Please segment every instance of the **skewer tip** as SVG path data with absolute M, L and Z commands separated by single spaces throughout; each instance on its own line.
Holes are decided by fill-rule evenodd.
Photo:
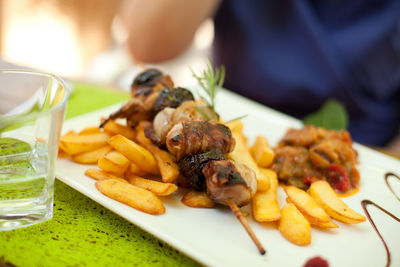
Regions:
M 227 202 L 228 206 L 229 206 L 235 215 L 247 232 L 255 244 L 259 251 L 261 255 L 265 255 L 266 253 L 266 251 L 252 230 L 249 225 L 247 221 L 236 204 L 232 199 L 228 199 Z

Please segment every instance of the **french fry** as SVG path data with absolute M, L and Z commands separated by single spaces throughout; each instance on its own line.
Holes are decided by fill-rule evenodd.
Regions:
M 180 174 L 178 165 L 175 162 L 174 156 L 168 152 L 160 149 L 154 145 L 150 145 L 148 148 L 151 152 L 155 158 L 160 171 L 163 182 L 168 183 L 172 183 L 176 181 Z
M 61 146 L 60 148 L 59 146 L 58 153 L 57 157 L 60 158 L 68 158 L 70 157 L 62 148 L 61 150 Z
M 266 138 L 262 136 L 257 136 L 255 142 L 251 148 L 250 147 L 250 151 L 255 161 L 259 167 L 267 168 L 271 165 L 274 159 L 275 155 L 274 151 L 270 147 Z
M 134 185 L 150 191 L 157 195 L 158 196 L 167 196 L 175 192 L 178 188 L 175 184 L 158 182 L 153 180 L 147 179 L 131 174 L 130 174 L 126 176 L 126 177 L 129 182 L 130 183 Z
M 160 173 L 157 165 L 153 155 L 149 151 L 143 147 L 121 135 L 115 135 L 108 140 L 108 143 L 115 149 L 121 153 L 127 158 L 141 169 L 146 172 L 150 174 L 159 175 Z
M 98 127 L 87 127 L 89 128 L 82 129 L 79 133 L 79 135 L 84 135 L 91 134 L 100 133 L 103 131 Z
M 350 224 L 354 224 L 363 222 L 367 219 L 362 215 L 349 208 L 337 195 L 329 184 L 329 183 L 323 180 L 320 180 L 312 183 L 308 191 L 309 193 L 316 201 L 332 218 L 345 223 Z
M 257 165 L 257 164 L 252 157 L 248 149 L 242 134 L 235 131 L 233 131 L 232 134 L 236 141 L 236 144 L 234 149 L 229 155 L 230 158 L 235 161 L 242 163 L 246 165 L 255 172 L 257 180 L 257 190 L 260 191 L 267 191 L 270 186 L 268 177 L 265 176 L 260 170 Z
M 232 121 L 224 124 L 232 131 L 230 132 L 236 132 L 241 134 L 243 130 L 243 123 L 239 120 L 234 120 Z
M 338 228 L 339 226 L 332 221 L 331 221 L 327 223 L 312 223 L 310 222 L 311 225 L 321 228 Z M 308 221 L 309 219 L 309 218 L 305 216 Z
M 205 192 L 192 191 L 188 191 L 183 197 L 181 201 L 181 202 L 187 206 L 195 208 L 211 208 L 215 207 L 215 202 L 214 202 L 209 198 Z
M 337 228 L 338 226 L 332 222 L 330 217 L 318 204 L 310 195 L 301 189 L 293 186 L 285 186 L 284 189 L 287 195 L 290 202 L 294 204 L 309 222 L 313 225 L 324 228 Z
M 134 140 L 136 135 L 135 131 L 131 128 L 128 126 L 122 125 L 118 123 L 113 120 L 109 120 L 103 127 L 104 130 L 112 135 L 116 135 L 120 134 L 129 139 Z
M 255 220 L 259 222 L 267 222 L 276 221 L 281 218 L 281 214 L 277 198 L 278 179 L 275 171 L 268 169 L 261 169 L 262 172 L 267 176 L 270 181 L 270 186 L 268 190 L 262 192 L 258 192 L 253 196 L 252 203 L 253 215 Z
M 283 207 L 281 211 L 282 216 L 281 217 L 279 225 L 279 229 L 282 235 L 291 242 L 297 245 L 303 246 L 307 245 L 311 243 L 311 228 L 310 224 L 307 220 L 297 208 L 294 204 L 290 203 Z
M 139 176 L 145 176 L 150 175 L 144 171 L 137 166 L 137 165 L 132 162 L 131 162 L 126 174 L 131 174 Z
M 64 143 L 59 142 L 59 157 L 67 157 L 71 154 L 68 154 L 64 145 L 62 144 Z M 72 136 L 77 135 L 75 131 L 71 130 L 70 130 L 65 134 L 62 136 Z
M 94 150 L 101 147 L 105 146 L 110 136 L 106 133 L 95 133 L 97 134 L 79 135 L 65 135 L 61 137 L 60 142 L 60 146 L 67 154 L 71 155 L 75 155 Z
M 111 151 L 99 158 L 98 163 L 98 167 L 103 170 L 117 175 L 118 176 L 123 176 L 126 171 L 130 165 L 130 162 L 124 155 L 117 151 Z
M 112 150 L 112 147 L 108 145 L 106 145 L 104 146 L 99 148 L 92 151 L 86 152 L 73 156 L 72 155 L 72 160 L 78 163 L 83 164 L 96 164 L 100 158 Z
M 332 220 L 326 223 L 319 222 L 315 222 L 315 219 L 313 224 L 312 222 L 311 224 L 312 218 L 311 220 L 306 216 L 308 215 L 304 214 L 302 215 L 309 221 L 311 225 L 322 228 L 338 228 L 339 226 L 332 221 Z M 292 203 L 288 197 L 286 199 L 286 203 Z
M 68 132 L 63 135 L 64 136 L 68 136 L 77 135 L 77 133 L 73 130 L 69 130 Z
M 179 170 L 179 166 L 174 162 L 176 162 L 175 158 L 172 154 L 167 151 L 161 149 L 152 143 L 145 135 L 143 125 L 144 122 L 139 124 L 136 128 L 137 133 L 136 137 L 139 144 L 143 146 L 152 153 L 156 161 L 160 171 L 163 182 L 168 183 L 172 183 L 176 181 L 180 174 Z
M 151 214 L 156 215 L 161 214 L 165 212 L 165 208 L 163 204 L 159 198 L 153 193 L 145 189 L 113 179 L 108 179 L 104 180 L 100 180 L 95 183 L 96 188 L 103 194 L 115 200 L 130 206 L 138 210 Z
M 111 179 L 118 180 L 125 183 L 128 183 L 128 181 L 122 178 L 106 172 L 102 170 L 91 168 L 93 169 L 88 169 L 85 171 L 85 175 L 93 179 L 98 180 L 102 180 Z

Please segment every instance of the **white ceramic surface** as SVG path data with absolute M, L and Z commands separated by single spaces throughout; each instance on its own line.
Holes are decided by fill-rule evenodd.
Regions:
M 203 264 L 211 266 L 302 266 L 309 258 L 320 256 L 328 260 L 331 267 L 340 266 L 385 266 L 387 261 L 385 247 L 368 221 L 357 225 L 346 225 L 335 221 L 340 228 L 323 231 L 313 228 L 311 245 L 304 247 L 296 246 L 285 239 L 273 224 L 260 224 L 247 217 L 252 228 L 268 252 L 262 257 L 233 214 L 227 208 L 209 209 L 196 209 L 187 207 L 180 202 L 182 191 L 171 197 L 162 199 L 166 207 L 166 213 L 158 216 L 149 215 L 136 210 L 102 195 L 94 186 L 94 180 L 85 176 L 84 171 L 92 166 L 82 165 L 60 158 L 57 163 L 56 177 L 67 184 L 124 218 L 173 246 Z M 289 127 L 301 127 L 301 122 L 227 91 L 221 91 L 217 99 L 217 108 L 222 117 L 227 120 L 246 114 L 249 115 L 243 120 L 245 127 L 244 131 L 251 144 L 257 134 L 267 137 L 271 145 L 275 145 Z M 400 218 L 400 203 L 390 191 L 384 181 L 384 174 L 389 171 L 400 175 L 400 161 L 396 160 L 358 144 L 354 145 L 359 154 L 361 179 L 360 190 L 357 194 L 343 199 L 351 208 L 364 215 L 360 202 L 364 199 L 370 199 Z M 369 210 L 379 230 L 386 241 L 391 252 L 392 266 L 400 266 L 400 224 L 374 207 L 369 206 Z M 71 129 L 80 130 L 86 127 L 98 125 L 101 116 L 107 116 L 121 105 L 114 106 L 68 120 L 64 123 L 63 133 Z M 400 196 L 400 182 L 395 179 L 389 180 L 395 192 Z M 286 197 L 284 191 L 279 189 L 279 203 L 283 207 Z M 248 206 L 241 209 L 251 214 Z

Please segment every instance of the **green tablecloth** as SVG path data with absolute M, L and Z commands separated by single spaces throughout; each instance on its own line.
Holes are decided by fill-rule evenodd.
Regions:
M 55 198 L 53 219 L 33 226 L 6 232 L 0 232 L 0 266 L 135 266 L 195 266 L 199 264 L 132 224 L 61 182 L 56 179 L 55 186 Z M 130 94 L 98 86 L 81 83 L 75 83 L 73 93 L 68 104 L 66 117 L 70 118 L 127 99 Z

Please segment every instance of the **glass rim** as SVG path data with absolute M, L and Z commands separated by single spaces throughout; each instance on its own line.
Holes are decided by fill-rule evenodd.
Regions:
M 66 104 L 70 96 L 70 89 L 69 87 L 63 79 L 59 76 L 55 74 L 47 72 L 34 70 L 18 69 L 1 69 L 0 67 L 0 74 L 5 73 L 17 73 L 35 75 L 42 76 L 46 76 L 54 79 L 62 85 L 65 90 L 65 93 L 62 99 L 59 103 L 53 107 L 44 111 L 40 112 L 36 114 L 29 114 L 21 115 L 21 117 L 41 116 L 47 114 L 53 113 L 63 108 Z M 0 116 L 0 118 L 3 117 L 9 117 L 7 116 Z

